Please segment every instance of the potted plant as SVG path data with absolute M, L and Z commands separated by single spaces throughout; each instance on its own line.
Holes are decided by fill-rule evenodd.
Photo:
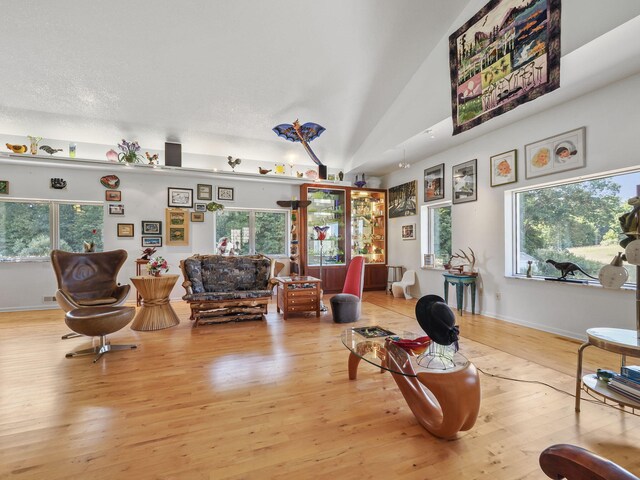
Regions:
M 137 141 L 129 142 L 124 139 L 123 138 L 122 143 L 118 144 L 118 148 L 122 151 L 118 155 L 118 161 L 131 164 L 134 163 L 141 163 L 143 158 L 141 154 L 137 153 L 140 151 L 140 147 Z

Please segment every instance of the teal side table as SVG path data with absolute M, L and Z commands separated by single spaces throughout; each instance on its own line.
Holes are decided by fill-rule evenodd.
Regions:
M 467 286 L 471 289 L 471 306 L 472 314 L 475 314 L 476 281 L 478 276 L 464 275 L 458 275 L 446 273 L 443 274 L 444 280 L 444 295 L 445 303 L 448 303 L 449 284 L 455 285 L 456 291 L 457 308 L 460 314 L 463 315 L 463 299 L 464 287 Z

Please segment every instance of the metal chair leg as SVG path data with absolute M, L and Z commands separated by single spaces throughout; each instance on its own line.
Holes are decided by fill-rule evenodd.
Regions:
M 71 333 L 66 334 L 61 337 L 62 340 L 66 340 L 66 339 L 78 337 L 82 336 L 83 335 L 73 332 L 69 332 Z
M 95 363 L 106 353 L 114 351 L 136 349 L 138 345 L 111 345 L 107 340 L 106 336 L 100 336 L 100 344 L 94 347 L 73 352 L 67 353 L 65 358 L 71 358 L 76 356 L 93 355 L 97 355 L 92 362 Z

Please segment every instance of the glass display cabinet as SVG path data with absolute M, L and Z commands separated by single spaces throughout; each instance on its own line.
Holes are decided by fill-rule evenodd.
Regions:
M 366 264 L 386 264 L 386 224 L 385 219 L 386 211 L 385 192 L 362 190 L 352 190 L 350 195 L 351 201 L 351 256 L 364 255 Z
M 342 292 L 348 266 L 353 257 L 360 255 L 366 258 L 364 290 L 384 290 L 386 286 L 386 190 L 363 189 L 319 184 L 303 184 L 301 188 L 301 199 L 311 201 L 310 205 L 305 209 L 301 209 L 300 259 L 302 274 L 322 279 L 322 289 L 327 293 Z M 325 232 L 324 239 L 319 241 L 319 232 L 322 228 Z

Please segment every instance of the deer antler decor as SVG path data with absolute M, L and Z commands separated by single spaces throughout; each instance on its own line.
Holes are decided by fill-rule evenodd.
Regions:
M 451 255 L 449 263 L 455 258 L 465 261 L 462 265 L 469 265 L 469 272 L 474 272 L 475 265 L 476 261 L 476 256 L 472 249 L 469 246 L 470 256 L 462 249 L 459 250 L 460 253 L 455 253 Z

